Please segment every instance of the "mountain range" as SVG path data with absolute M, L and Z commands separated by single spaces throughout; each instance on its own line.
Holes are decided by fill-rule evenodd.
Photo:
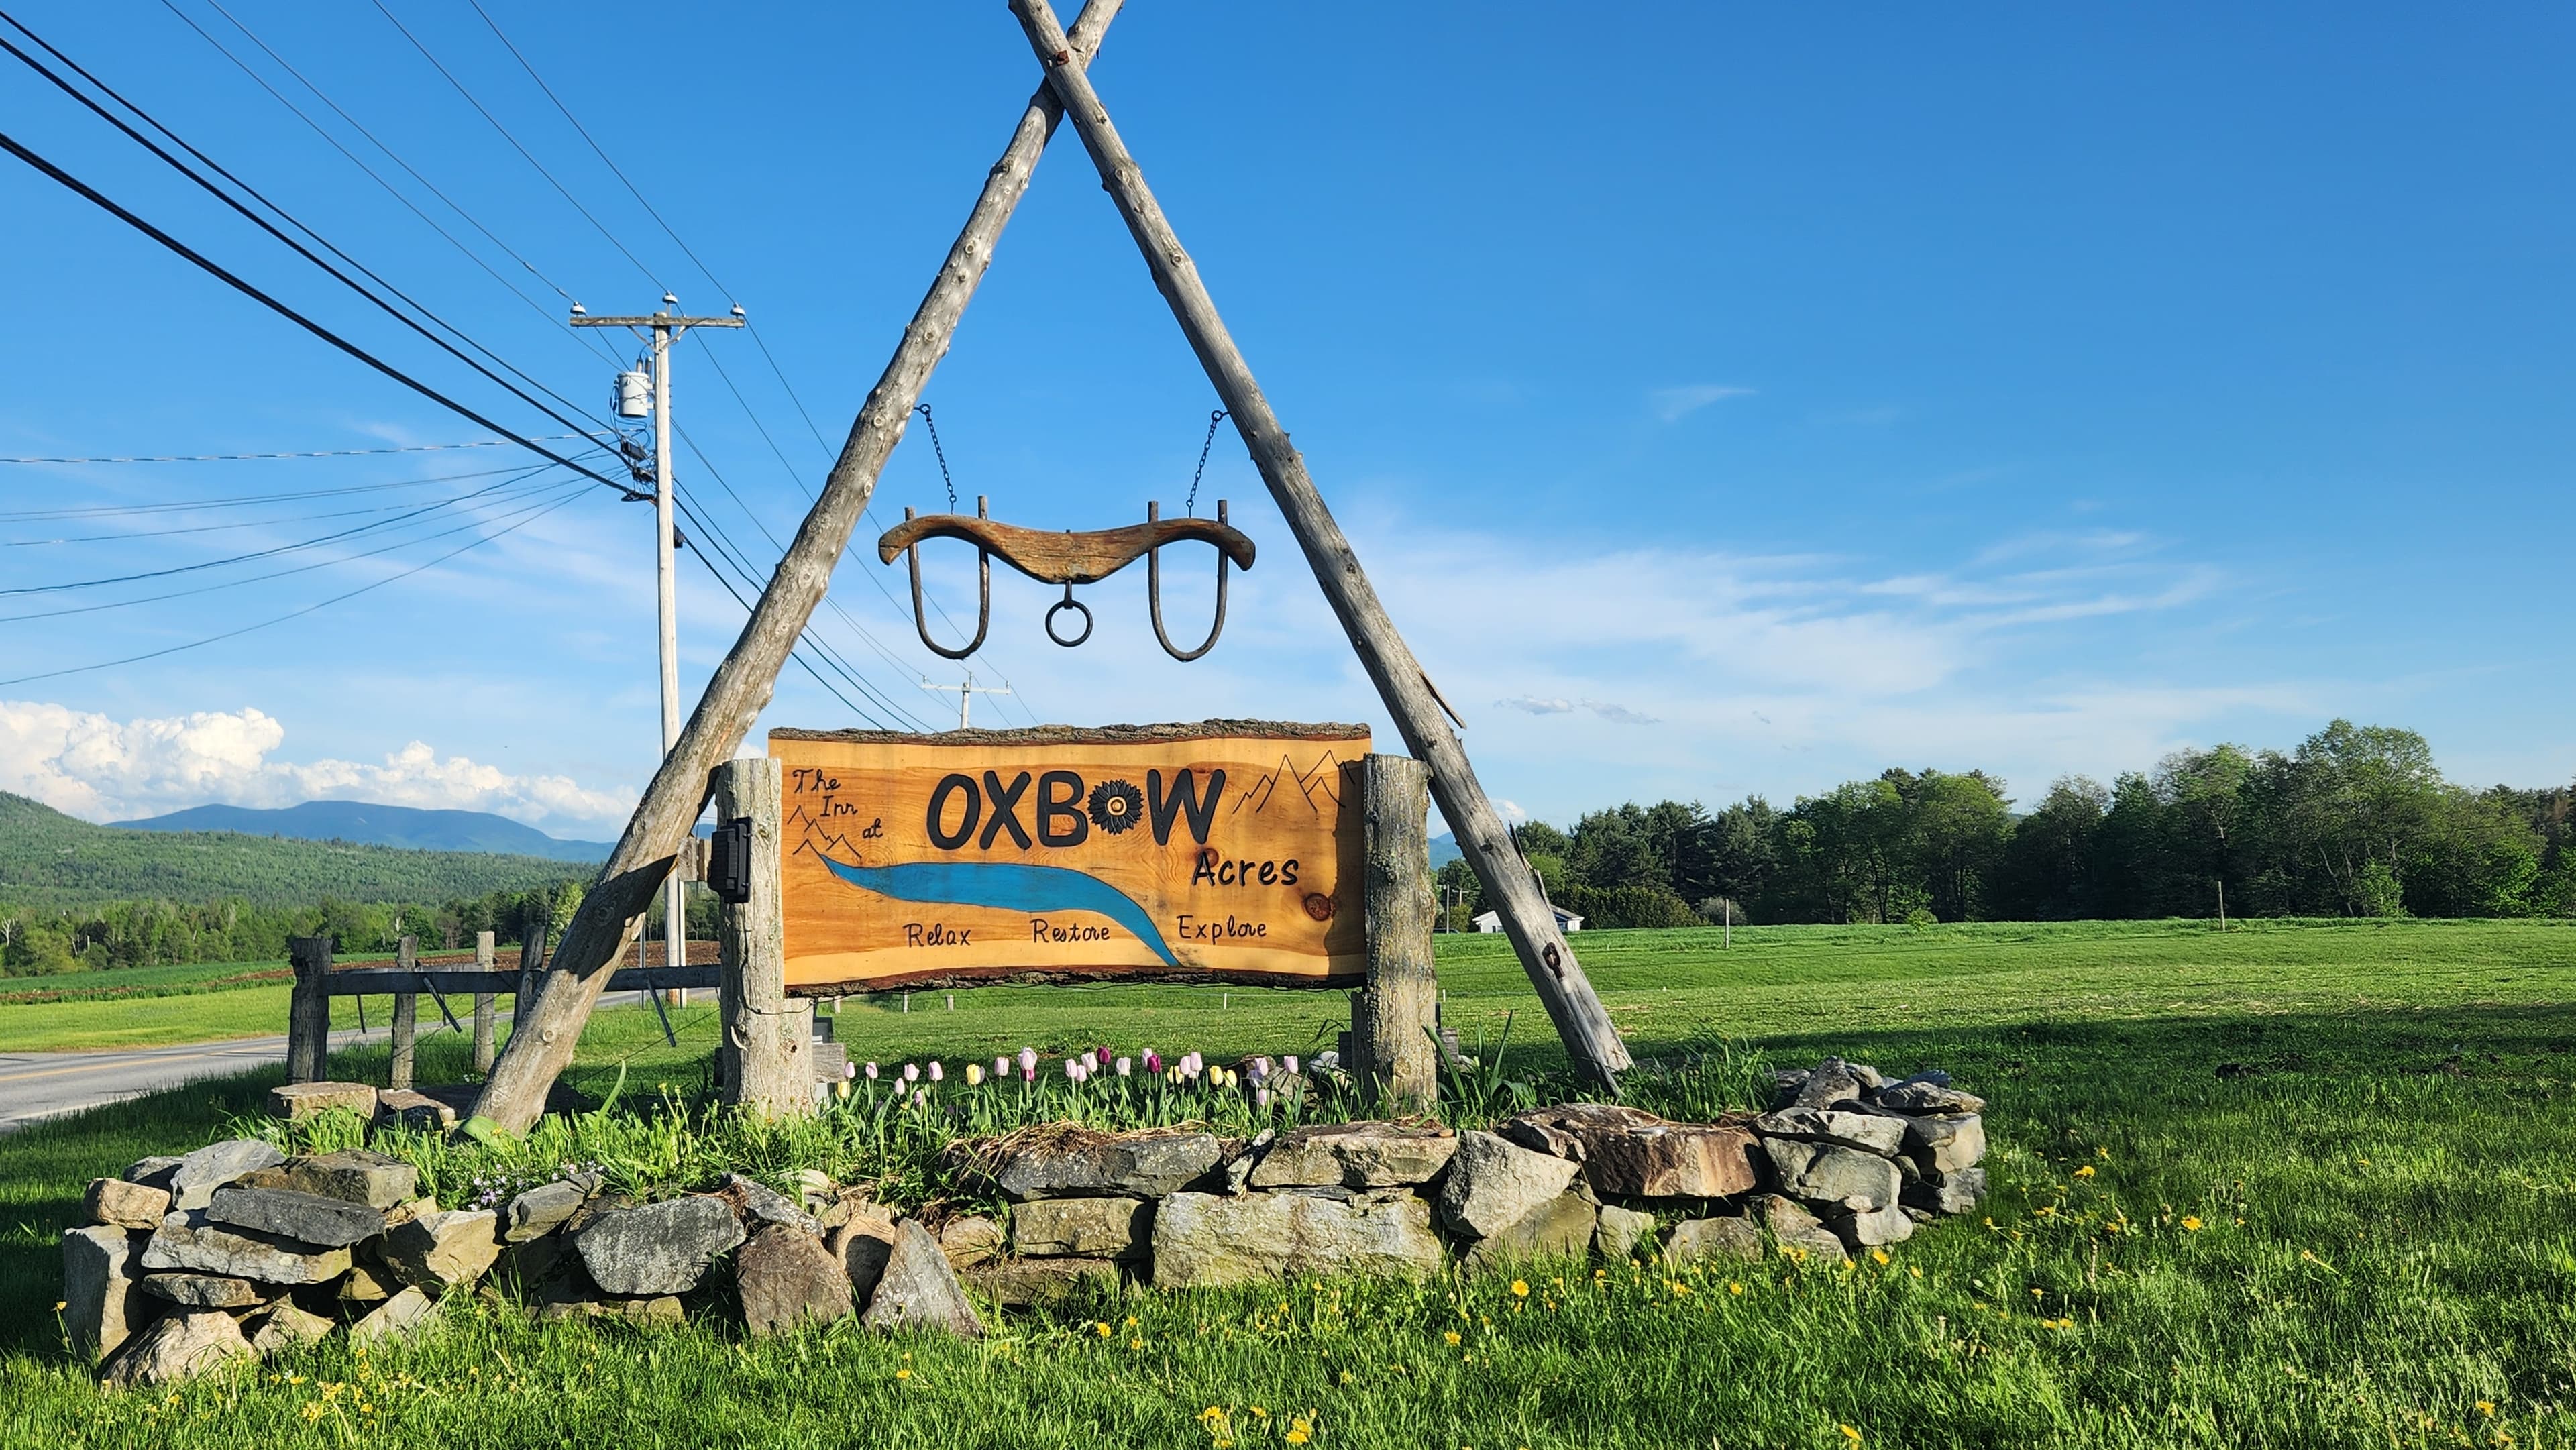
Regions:
M 559 839 L 497 814 L 465 810 L 423 809 L 343 801 L 312 801 L 282 809 L 256 809 L 225 805 L 204 805 L 154 817 L 113 823 L 122 829 L 165 832 L 220 831 L 318 841 L 339 841 L 412 850 L 499 853 L 594 864 L 605 860 L 612 849 L 611 843 Z

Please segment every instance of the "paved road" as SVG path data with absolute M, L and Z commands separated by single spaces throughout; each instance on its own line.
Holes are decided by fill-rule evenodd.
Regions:
M 40 1120 L 176 1086 L 205 1077 L 230 1075 L 284 1060 L 288 1038 L 282 1035 L 212 1043 L 77 1053 L 0 1053 L 0 1134 Z M 352 1029 L 331 1034 L 334 1048 L 385 1037 L 382 1027 L 363 1034 Z

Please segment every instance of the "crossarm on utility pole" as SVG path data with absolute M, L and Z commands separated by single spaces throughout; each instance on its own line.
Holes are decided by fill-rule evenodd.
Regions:
M 829 587 L 830 576 L 932 372 L 942 357 L 1062 112 L 1052 90 L 1039 87 L 884 372 L 862 407 L 822 490 L 726 658 L 711 678 L 677 744 L 666 754 L 612 854 L 569 923 L 531 1006 L 522 1003 L 510 1038 L 477 1102 L 475 1113 L 503 1131 L 524 1132 L 540 1115 L 548 1091 L 568 1062 L 631 923 L 650 903 L 711 792 L 711 771 L 734 753 L 771 696 L 787 655 Z M 1087 63 L 1123 0 L 1088 0 L 1064 49 Z
M 1080 42 L 1063 32 L 1046 0 L 1010 0 L 1037 55 L 1152 271 L 1153 276 L 1206 371 L 1411 752 L 1426 764 L 1432 792 L 1487 893 L 1578 1071 L 1605 1084 L 1632 1062 L 1475 774 L 1426 675 L 1393 624 L 1220 317 L 1202 280 L 1106 112 L 1082 65 L 1073 64 Z

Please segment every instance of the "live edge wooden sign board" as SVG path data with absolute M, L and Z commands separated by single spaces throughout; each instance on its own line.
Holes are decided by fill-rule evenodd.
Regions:
M 781 765 L 784 935 L 787 985 L 806 994 L 1009 977 L 1234 979 L 1317 986 L 1365 980 L 1362 837 L 1355 768 L 1371 747 L 1366 727 L 1216 720 L 1194 724 L 931 733 L 771 731 L 768 748 Z

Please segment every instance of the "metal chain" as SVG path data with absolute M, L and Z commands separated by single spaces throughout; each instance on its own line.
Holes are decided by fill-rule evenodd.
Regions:
M 917 404 L 914 411 L 922 417 L 928 430 L 934 451 L 947 491 L 949 510 L 952 514 L 957 512 L 957 495 L 932 414 L 931 404 Z
M 1212 411 L 1198 466 L 1194 473 L 1185 508 L 1185 515 L 1194 517 L 1195 500 L 1210 453 L 1218 425 L 1230 415 L 1224 408 Z

